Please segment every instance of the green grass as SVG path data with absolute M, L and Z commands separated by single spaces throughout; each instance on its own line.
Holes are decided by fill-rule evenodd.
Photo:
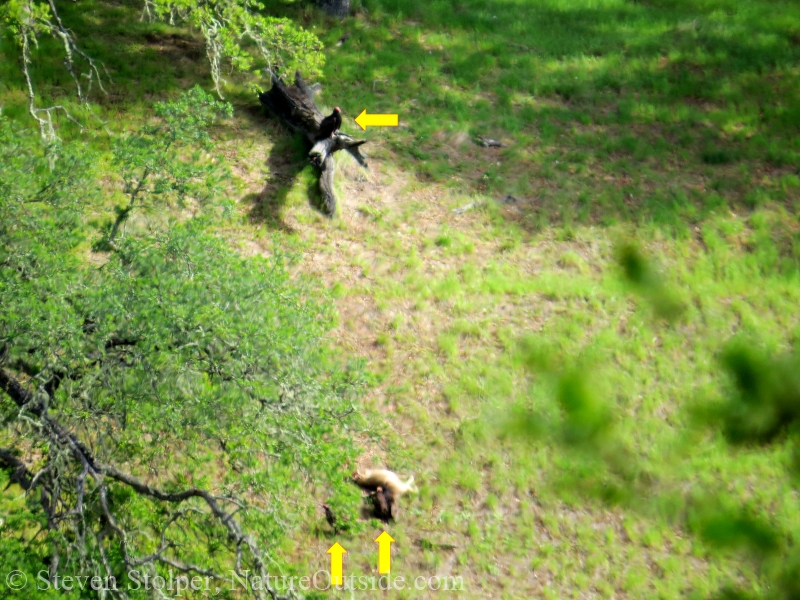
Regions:
M 729 388 L 717 356 L 733 335 L 753 336 L 772 351 L 791 347 L 799 337 L 800 179 L 800 7 L 790 2 L 715 0 L 559 0 L 435 2 L 364 0 L 346 22 L 335 23 L 293 3 L 268 2 L 269 10 L 302 18 L 329 46 L 323 102 L 342 106 L 348 118 L 367 110 L 400 113 L 400 129 L 369 129 L 377 182 L 394 193 L 363 191 L 339 221 L 330 226 L 308 206 L 313 175 L 302 167 L 302 151 L 279 129 L 240 109 L 236 121 L 219 132 L 240 175 L 241 224 L 230 237 L 261 242 L 272 237 L 310 257 L 298 266 L 331 286 L 342 315 L 335 341 L 344 353 L 367 356 L 379 380 L 366 407 L 386 420 L 387 435 L 363 443 L 374 460 L 416 475 L 421 494 L 403 501 L 403 515 L 389 530 L 397 541 L 393 572 L 406 576 L 446 573 L 465 577 L 465 597 L 705 597 L 730 581 L 760 590 L 766 582 L 748 560 L 714 549 L 691 532 L 685 513 L 688 495 L 705 489 L 762 510 L 789 535 L 800 535 L 800 512 L 785 473 L 790 447 L 732 452 L 717 433 L 691 429 L 690 408 L 721 396 Z M 134 21 L 134 8 L 85 0 L 62 14 L 93 54 L 105 61 L 114 80 L 109 98 L 97 96 L 100 114 L 118 130 L 142 122 L 154 100 L 209 77 L 186 32 Z M 606 464 L 558 444 L 520 439 L 505 430 L 514 408 L 533 409 L 558 424 L 555 378 L 524 368 L 531 356 L 519 348 L 523 339 L 558 366 L 580 368 L 615 418 L 614 430 L 649 492 L 645 499 L 613 497 Z M 636 238 L 664 267 L 666 284 L 687 307 L 683 319 L 666 325 L 623 283 L 613 255 L 617 244 Z M 325 567 L 332 538 L 311 534 L 323 517 L 310 514 L 308 530 L 297 532 L 293 557 L 313 570 Z M 342 537 L 348 573 L 374 571 L 374 536 Z M 23 119 L 26 111 L 13 60 L 0 60 L 4 114 Z M 69 101 L 69 81 L 57 62 L 39 64 L 35 73 L 42 95 Z M 503 149 L 482 149 L 471 140 L 480 134 L 504 141 Z M 455 551 L 419 548 L 418 541 L 456 545 Z M 462 216 L 450 211 L 473 201 L 484 203 Z M 241 106 L 249 100 L 240 87 L 230 93 Z M 519 199 L 512 206 L 493 202 L 508 193 Z M 108 25 L 100 36 L 89 35 L 96 20 Z M 265 199 L 256 209 L 247 199 L 260 192 Z M 343 46 L 333 46 L 346 30 L 352 36 Z M 174 48 L 158 36 L 178 35 Z M 79 134 L 62 121 L 64 135 Z
M 746 205 L 753 194 L 784 202 L 785 196 L 775 185 L 761 186 L 762 171 L 793 172 L 800 164 L 796 134 L 800 121 L 797 107 L 800 11 L 793 2 L 650 2 L 557 0 L 530 2 L 422 2 L 411 0 L 388 3 L 364 1 L 365 13 L 332 30 L 319 29 L 324 40 L 334 42 L 346 29 L 352 35 L 345 45 L 331 50 L 326 71 L 338 101 L 353 116 L 363 108 L 400 113 L 401 131 L 369 131 L 368 138 L 384 140 L 419 177 L 454 187 L 500 195 L 511 192 L 537 205 L 524 223 L 534 229 L 552 222 L 614 220 L 653 221 L 680 230 L 721 204 L 711 183 L 726 188 L 726 202 Z M 501 151 L 480 149 L 469 139 L 481 133 L 504 140 L 509 146 Z
M 518 212 L 492 203 L 461 219 L 427 206 L 385 212 L 365 230 L 354 227 L 349 236 L 379 253 L 374 262 L 402 265 L 388 276 L 368 275 L 347 301 L 374 299 L 379 315 L 369 326 L 384 352 L 368 353 L 384 379 L 376 406 L 403 435 L 402 452 L 388 444 L 383 453 L 400 469 L 422 471 L 424 484 L 409 525 L 400 525 L 407 545 L 416 534 L 458 544 L 456 572 L 467 575 L 468 596 L 479 597 L 491 590 L 505 597 L 576 597 L 582 595 L 649 597 L 705 596 L 731 581 L 760 589 L 762 579 L 746 562 L 708 546 L 689 532 L 683 514 L 690 491 L 732 494 L 733 502 L 768 508 L 781 528 L 796 535 L 800 521 L 785 480 L 786 448 L 732 453 L 714 433 L 690 429 L 689 409 L 728 390 L 716 356 L 733 334 L 748 334 L 779 350 L 797 337 L 798 194 L 794 187 L 798 164 L 796 96 L 800 13 L 795 5 L 763 3 L 565 2 L 363 3 L 368 12 L 321 34 L 332 43 L 346 30 L 352 34 L 345 46 L 331 51 L 326 73 L 345 112 L 399 112 L 403 126 L 399 131 L 369 131 L 366 136 L 387 145 L 402 168 L 441 193 L 458 196 L 452 207 L 467 204 L 470 197 L 518 197 Z M 544 443 L 525 443 L 501 436 L 511 406 L 531 407 L 556 418 L 553 383 L 522 368 L 516 345 L 527 334 L 565 365 L 588 360 L 593 386 L 615 415 L 618 439 L 639 459 L 635 465 L 651 483 L 648 500 L 620 499 L 618 508 L 607 509 L 604 465 Z M 614 265 L 613 247 L 633 235 L 654 253 L 669 274 L 668 285 L 689 308 L 684 320 L 670 327 L 659 323 L 647 303 L 634 301 Z M 500 151 L 479 149 L 470 138 L 485 134 L 508 144 Z M 350 542 L 351 557 L 372 556 L 370 543 Z M 423 573 L 431 567 L 423 560 L 404 562 L 402 569 Z M 385 242 L 402 230 L 405 243 L 394 247 Z M 409 183 L 406 195 L 416 197 L 417 185 Z M 354 257 L 334 261 L 344 268 Z
M 787 447 L 732 453 L 718 436 L 690 428 L 689 407 L 723 394 L 727 386 L 716 357 L 726 339 L 735 333 L 755 336 L 770 348 L 784 348 L 800 331 L 794 307 L 800 298 L 797 277 L 775 263 L 775 241 L 758 230 L 780 214 L 762 210 L 747 217 L 720 216 L 705 223 L 699 239 L 667 239 L 654 225 L 637 230 L 670 274 L 667 282 L 688 304 L 684 320 L 672 327 L 656 321 L 647 302 L 632 302 L 615 265 L 612 239 L 632 234 L 629 228 L 576 227 L 572 240 L 559 243 L 550 232 L 537 234 L 516 250 L 503 249 L 504 227 L 473 221 L 460 227 L 461 235 L 478 239 L 491 230 L 492 245 L 478 247 L 480 262 L 449 254 L 447 245 L 424 244 L 418 262 L 405 267 L 399 290 L 393 277 L 372 276 L 342 304 L 373 297 L 379 314 L 372 327 L 383 356 L 373 361 L 385 377 L 376 407 L 402 432 L 403 447 L 383 449 L 398 470 L 415 472 L 423 487 L 399 528 L 406 545 L 418 534 L 458 545 L 459 574 L 466 574 L 471 598 L 502 585 L 510 598 L 546 593 L 548 580 L 557 597 L 576 594 L 677 597 L 690 590 L 705 596 L 727 581 L 759 581 L 750 567 L 689 535 L 683 516 L 688 491 L 705 489 L 732 497 L 732 502 L 768 508 L 781 527 L 797 534 L 800 520 L 786 482 Z M 638 468 L 653 482 L 648 499 L 626 499 L 616 508 L 604 508 L 606 472 L 602 464 L 543 442 L 529 443 L 502 435 L 512 406 L 532 407 L 554 420 L 557 414 L 552 383 L 544 376 L 529 377 L 519 361 L 518 341 L 525 332 L 559 364 L 586 363 L 592 388 L 612 408 L 620 441 L 636 455 Z M 371 557 L 371 545 L 359 539 L 343 542 L 353 556 Z M 424 559 L 413 557 L 397 568 L 417 573 L 427 570 Z M 399 217 L 387 223 L 383 236 L 403 226 Z M 384 247 L 377 263 L 400 259 Z M 363 261 L 356 255 L 340 257 L 342 267 Z M 507 584 L 513 568 L 525 574 Z M 355 230 L 348 239 L 365 240 Z

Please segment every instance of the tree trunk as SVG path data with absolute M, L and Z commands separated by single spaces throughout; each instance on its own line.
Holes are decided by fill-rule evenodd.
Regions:
M 320 170 L 320 190 L 329 216 L 334 216 L 336 209 L 336 201 L 333 189 L 334 165 L 334 153 L 344 149 L 351 154 L 363 167 L 367 167 L 366 158 L 359 149 L 367 140 L 357 140 L 339 131 L 329 138 L 318 139 L 320 123 L 324 117 L 314 101 L 314 90 L 306 84 L 298 71 L 295 76 L 295 83 L 289 87 L 276 75 L 272 73 L 272 88 L 267 92 L 259 94 L 260 101 L 269 111 L 280 117 L 290 129 L 303 134 L 311 147 L 308 155 L 310 163 Z
M 316 4 L 329 15 L 336 17 L 343 18 L 349 15 L 350 9 L 350 0 L 316 0 Z

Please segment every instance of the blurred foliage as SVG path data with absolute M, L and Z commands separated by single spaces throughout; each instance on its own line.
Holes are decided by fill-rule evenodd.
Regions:
M 676 295 L 664 282 L 657 268 L 645 256 L 635 243 L 626 243 L 619 246 L 617 253 L 617 260 L 627 283 L 651 305 L 656 316 L 671 322 L 677 320 L 683 313 L 685 308 Z
M 506 425 L 506 432 L 533 441 L 555 444 L 572 452 L 571 487 L 610 504 L 620 504 L 648 512 L 667 505 L 680 524 L 703 541 L 710 550 L 739 553 L 755 564 L 764 581 L 729 585 L 718 591 L 717 598 L 763 598 L 787 600 L 800 599 L 800 555 L 790 535 L 772 518 L 768 507 L 727 495 L 723 490 L 695 484 L 675 491 L 650 477 L 640 458 L 631 453 L 614 426 L 614 410 L 602 400 L 602 374 L 584 359 L 564 356 L 555 348 L 545 348 L 532 335 L 520 345 L 519 362 L 531 373 L 533 395 L 546 391 L 559 411 L 554 418 L 541 400 L 534 403 L 543 408 L 517 407 Z M 729 376 L 728 393 L 718 401 L 691 406 L 695 424 L 721 431 L 732 446 L 764 446 L 785 441 L 799 449 L 800 443 L 800 360 L 794 351 L 773 355 L 762 349 L 757 341 L 738 338 L 728 343 L 720 353 L 720 366 Z M 659 270 L 638 246 L 629 242 L 618 247 L 617 259 L 624 282 L 650 303 L 656 316 L 671 322 L 683 314 L 684 307 Z M 793 474 L 800 475 L 800 462 L 794 452 Z
M 226 81 L 223 74 L 234 70 L 245 73 L 257 73 L 265 68 L 277 72 L 291 72 L 299 68 L 311 77 L 319 75 L 324 62 L 321 43 L 316 36 L 291 19 L 266 16 L 264 4 L 256 0 L 144 0 L 142 18 L 161 21 L 173 25 L 187 24 L 202 34 L 214 84 L 220 96 Z M 92 56 L 84 53 L 68 24 L 63 23 L 54 3 L 46 0 L 12 0 L 0 6 L 0 35 L 10 36 L 24 52 L 23 68 L 29 78 L 28 64 L 34 61 L 39 37 L 50 36 L 61 42 L 66 68 L 74 80 L 80 100 L 84 102 L 93 82 L 101 86 L 104 75 Z
M 720 365 L 728 374 L 731 384 L 725 397 L 712 404 L 692 409 L 702 424 L 722 431 L 727 441 L 734 446 L 772 444 L 788 436 L 796 446 L 800 412 L 800 362 L 794 352 L 772 355 L 762 349 L 758 340 L 739 338 L 727 343 L 720 354 Z M 782 529 L 771 519 L 768 507 L 747 502 L 741 505 L 724 494 L 703 490 L 687 495 L 687 527 L 712 546 L 724 550 L 742 552 L 759 566 L 766 585 L 761 596 L 750 596 L 738 586 L 729 586 L 719 592 L 719 598 L 736 598 L 755 597 L 789 599 L 798 598 L 800 575 L 800 553 L 793 545 L 791 535 Z M 676 301 L 644 254 L 633 245 L 621 247 L 618 258 L 626 280 L 652 304 L 656 314 L 666 317 L 672 314 Z
M 548 388 L 552 390 L 560 410 L 560 416 L 555 418 L 543 412 L 539 412 L 526 408 L 519 408 L 518 412 L 509 424 L 510 429 L 517 433 L 521 433 L 531 438 L 550 436 L 557 438 L 560 443 L 573 447 L 598 448 L 605 443 L 612 428 L 611 412 L 599 399 L 584 375 L 589 371 L 586 365 L 573 365 L 563 368 L 559 368 L 555 352 L 539 344 L 535 338 L 528 338 L 522 341 L 518 350 L 518 358 L 531 372 L 544 379 Z
M 800 424 L 800 360 L 794 352 L 771 357 L 751 342 L 737 340 L 728 345 L 722 355 L 722 362 L 733 381 L 734 387 L 720 412 L 726 438 L 733 444 L 767 444 L 776 440 L 779 436 L 789 434 L 796 438 Z
M 526 404 L 516 406 L 504 429 L 506 433 L 524 439 L 556 444 L 571 451 L 573 477 L 571 484 L 585 492 L 613 504 L 630 502 L 632 492 L 648 481 L 648 477 L 615 431 L 615 420 L 613 410 L 602 398 L 600 376 L 591 360 L 585 357 L 565 358 L 556 349 L 543 346 L 535 337 L 528 337 L 521 342 L 517 355 L 518 361 L 528 369 L 538 384 L 536 390 L 547 390 L 555 400 L 557 411 L 553 412 L 547 408 L 535 408 Z
M 753 506 L 736 506 L 728 499 L 717 497 L 694 497 L 691 502 L 687 521 L 690 529 L 714 546 L 721 548 L 749 552 L 754 559 L 761 560 L 774 555 L 782 548 L 783 542 L 782 537 L 773 524 Z

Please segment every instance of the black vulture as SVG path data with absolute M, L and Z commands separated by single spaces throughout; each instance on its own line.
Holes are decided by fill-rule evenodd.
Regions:
M 397 503 L 390 489 L 385 489 L 381 487 L 377 487 L 377 489 L 371 494 L 374 508 L 374 515 L 379 519 L 385 522 L 396 519 L 397 511 Z
M 330 116 L 326 117 L 321 121 L 317 138 L 319 140 L 325 139 L 331 137 L 341 126 L 342 122 L 341 111 L 339 107 L 335 107 L 333 112 Z
M 339 524 L 337 518 L 331 509 L 328 504 L 322 504 L 322 508 L 324 509 L 326 519 L 329 524 L 333 529 L 335 534 L 337 534 L 339 530 Z

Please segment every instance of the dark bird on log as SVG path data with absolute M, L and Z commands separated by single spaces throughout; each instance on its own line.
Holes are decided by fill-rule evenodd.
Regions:
M 341 111 L 339 107 L 335 107 L 333 112 L 330 116 L 326 117 L 321 121 L 317 138 L 319 140 L 325 139 L 333 136 L 334 133 L 340 129 L 342 122 Z
M 379 519 L 385 522 L 395 519 L 398 510 L 397 503 L 391 490 L 379 487 L 371 494 L 374 507 L 374 515 Z

